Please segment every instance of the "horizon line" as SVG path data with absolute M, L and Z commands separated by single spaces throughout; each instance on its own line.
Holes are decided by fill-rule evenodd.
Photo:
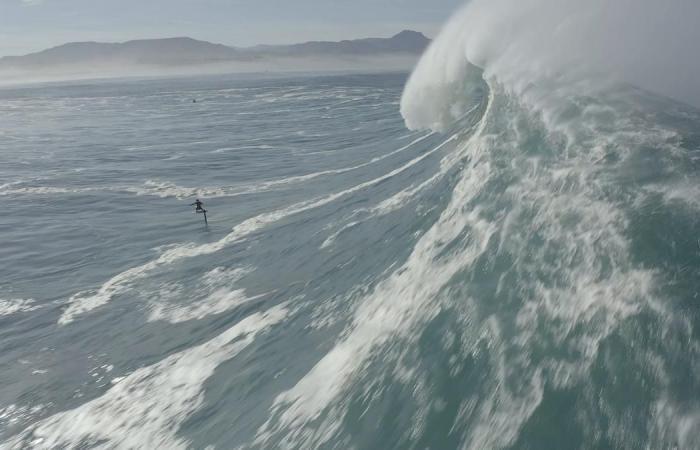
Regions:
M 73 44 L 106 44 L 121 45 L 133 42 L 163 40 L 186 39 L 202 42 L 214 45 L 220 45 L 234 49 L 250 49 L 267 46 L 272 47 L 282 47 L 306 44 L 311 43 L 335 43 L 368 39 L 391 39 L 405 32 L 417 33 L 430 40 L 433 40 L 423 32 L 406 28 L 387 37 L 373 36 L 359 37 L 337 40 L 310 40 L 290 43 L 288 44 L 266 44 L 262 43 L 248 46 L 239 46 L 206 40 L 184 35 L 180 36 L 139 38 L 117 41 L 99 41 L 95 40 L 75 41 L 70 41 L 27 53 L 21 54 L 14 54 L 0 55 L 0 59 L 18 57 L 23 57 L 31 55 Z

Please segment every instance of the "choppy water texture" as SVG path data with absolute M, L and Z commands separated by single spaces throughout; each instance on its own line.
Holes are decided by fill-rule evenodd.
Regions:
M 386 75 L 241 79 L 230 77 L 90 83 L 0 90 L 0 197 L 6 212 L 0 217 L 0 448 L 253 448 L 464 449 L 700 448 L 700 298 L 700 117 L 696 109 L 619 85 L 564 98 L 542 97 L 543 109 L 474 70 L 459 95 L 459 118 L 439 132 L 408 131 L 398 109 L 406 75 Z M 210 211 L 208 228 L 189 205 L 197 195 Z

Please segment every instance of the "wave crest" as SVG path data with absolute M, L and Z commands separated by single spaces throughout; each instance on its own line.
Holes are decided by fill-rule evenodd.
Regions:
M 700 62 L 695 56 L 694 43 L 700 41 L 700 29 L 696 26 L 700 13 L 700 3 L 689 0 L 624 0 L 613 2 L 602 0 L 472 0 L 450 20 L 423 56 L 407 84 L 401 103 L 401 111 L 409 128 L 443 130 L 458 117 L 471 92 L 463 87 L 472 73 L 470 62 L 482 68 L 486 78 L 494 78 L 510 91 L 521 94 L 533 86 L 545 87 L 549 79 L 575 80 L 596 78 L 626 82 L 700 107 Z M 581 93 L 579 83 L 573 93 Z

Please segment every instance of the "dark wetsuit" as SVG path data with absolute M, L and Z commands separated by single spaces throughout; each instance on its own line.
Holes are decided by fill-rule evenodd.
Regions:
M 192 206 L 196 206 L 196 212 L 205 212 L 207 211 L 203 208 L 203 204 L 200 200 L 196 200 L 196 202 L 190 205 Z

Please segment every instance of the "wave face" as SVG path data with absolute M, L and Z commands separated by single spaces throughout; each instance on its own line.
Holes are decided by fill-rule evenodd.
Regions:
M 454 209 L 444 211 L 458 230 L 433 242 L 451 250 L 430 257 L 425 264 L 438 265 L 441 258 L 452 258 L 461 267 L 438 291 L 445 297 L 435 307 L 463 325 L 447 343 L 460 348 L 459 363 L 449 369 L 467 383 L 465 398 L 455 406 L 462 448 L 548 448 L 575 448 L 584 441 L 596 447 L 625 448 L 693 448 L 700 445 L 695 429 L 700 426 L 700 402 L 683 394 L 696 388 L 698 378 L 686 379 L 700 361 L 695 333 L 699 258 L 697 184 L 698 169 L 697 113 L 689 113 L 693 123 L 686 122 L 677 105 L 625 87 L 589 90 L 578 96 L 538 93 L 535 98 L 514 93 L 493 78 L 489 80 L 492 100 L 479 137 L 468 144 L 467 163 L 453 194 Z M 471 245 L 479 245 L 475 256 L 459 252 Z M 430 381 L 430 368 L 419 376 Z M 569 442 L 571 432 L 581 441 Z
M 491 100 L 479 134 L 466 143 L 468 161 L 459 178 L 469 189 L 454 189 L 455 209 L 448 215 L 473 218 L 461 228 L 460 240 L 437 241 L 452 248 L 463 266 L 443 288 L 450 293 L 440 309 L 460 309 L 449 320 L 462 320 L 463 328 L 447 340 L 464 352 L 453 373 L 464 370 L 466 396 L 455 407 L 457 419 L 452 426 L 462 448 L 695 448 L 699 446 L 700 399 L 686 396 L 699 385 L 694 375 L 699 363 L 697 299 L 700 251 L 697 191 L 700 150 L 697 110 L 649 91 L 698 104 L 700 70 L 690 54 L 687 38 L 698 33 L 692 24 L 700 15 L 700 4 L 683 2 L 473 1 L 461 9 L 430 47 L 407 83 L 400 107 L 408 128 L 446 131 L 462 116 L 478 83 L 487 83 Z M 479 256 L 466 259 L 455 250 L 475 239 L 480 240 Z M 474 233 L 469 226 L 479 222 L 487 234 Z
M 474 0 L 450 22 L 409 78 L 391 75 L 255 80 L 197 79 L 166 82 L 167 90 L 151 81 L 75 87 L 68 94 L 56 86 L 7 94 L 7 149 L 21 149 L 22 159 L 0 178 L 9 206 L 26 206 L 0 224 L 13 233 L 0 266 L 8 281 L 0 297 L 9 299 L 0 320 L 0 356 L 9 366 L 0 385 L 0 448 L 202 448 L 677 449 L 700 448 L 700 308 L 700 110 L 633 85 L 631 79 L 609 76 L 602 64 L 563 72 L 558 53 L 533 59 L 538 38 L 512 25 L 528 18 L 536 23 L 559 20 L 574 3 L 526 0 L 511 11 L 507 2 Z M 111 122 L 95 128 L 89 150 L 76 146 L 84 122 L 98 111 L 131 131 L 115 154 Z M 211 217 L 208 230 L 192 214 L 181 214 L 189 196 L 204 193 Z M 48 136 L 28 125 L 25 115 L 41 113 L 52 118 Z M 40 178 L 25 168 L 33 164 L 53 169 Z M 513 51 L 529 61 L 528 65 L 506 63 Z M 34 143 L 56 140 L 48 157 Z M 516 47 L 486 32 L 503 29 Z M 48 227 L 29 221 L 25 210 L 41 215 Z M 529 12 L 536 4 L 553 8 L 543 17 Z M 67 209 L 89 224 L 82 230 Z M 63 174 L 65 161 L 81 164 Z M 211 121 L 203 129 L 193 116 Z

